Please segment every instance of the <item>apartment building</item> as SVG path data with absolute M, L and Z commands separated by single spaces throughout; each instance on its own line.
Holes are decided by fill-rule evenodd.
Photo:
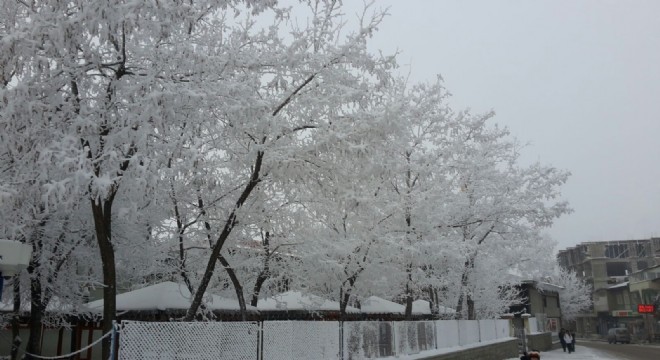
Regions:
M 660 265 L 656 265 L 632 274 L 629 279 L 629 285 L 630 299 L 633 309 L 639 309 L 639 305 L 643 306 L 644 313 L 639 315 L 643 318 L 635 324 L 636 328 L 632 329 L 638 333 L 638 338 L 650 341 L 660 341 Z
M 643 322 L 642 316 L 637 312 L 636 304 L 639 300 L 634 296 L 630 295 L 629 283 L 631 274 L 660 265 L 660 236 L 648 239 L 594 242 L 586 242 L 559 252 L 557 258 L 560 266 L 573 271 L 593 287 L 593 310 L 578 318 L 576 322 L 576 331 L 583 336 L 605 336 L 609 327 L 626 326 L 633 328 Z

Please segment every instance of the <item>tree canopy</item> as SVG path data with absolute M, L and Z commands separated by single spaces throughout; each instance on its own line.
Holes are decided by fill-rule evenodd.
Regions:
M 368 5 L 361 14 L 344 14 L 340 0 L 301 1 L 288 8 L 269 0 L 173 1 L 9 1 L 0 11 L 0 218 L 0 237 L 29 243 L 34 249 L 30 271 L 13 279 L 31 303 L 35 330 L 53 299 L 81 305 L 94 289 L 103 289 L 105 320 L 114 320 L 117 283 L 139 285 L 159 278 L 185 282 L 194 297 L 185 319 L 204 317 L 203 298 L 207 289 L 235 294 L 243 306 L 284 287 L 303 288 L 340 300 L 343 308 L 374 294 L 406 302 L 409 316 L 413 299 L 426 298 L 434 305 L 456 308 L 460 316 L 471 318 L 501 314 L 513 299 L 501 291 L 508 281 L 500 274 L 522 268 L 519 260 L 549 246 L 539 232 L 570 210 L 559 194 L 568 173 L 543 164 L 520 164 L 518 142 L 489 115 L 452 110 L 441 80 L 412 85 L 396 74 L 396 56 L 369 52 L 367 44 L 386 14 Z M 35 340 L 28 352 L 40 352 Z

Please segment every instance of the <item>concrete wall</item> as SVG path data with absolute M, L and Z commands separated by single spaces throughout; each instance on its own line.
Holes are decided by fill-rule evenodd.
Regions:
M 547 332 L 548 333 L 541 333 L 531 334 L 527 335 L 527 341 L 528 349 L 531 350 L 547 351 L 552 349 L 552 337 L 551 333 Z
M 472 360 L 476 359 L 483 360 L 498 360 L 515 358 L 519 358 L 517 339 L 513 339 L 495 343 L 471 348 L 460 351 L 444 354 L 427 357 L 418 359 L 431 360 Z

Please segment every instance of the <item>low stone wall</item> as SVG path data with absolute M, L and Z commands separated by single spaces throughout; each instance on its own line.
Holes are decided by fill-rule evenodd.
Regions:
M 467 349 L 455 352 L 431 356 L 418 359 L 431 360 L 472 360 L 476 359 L 483 360 L 499 360 L 515 358 L 519 358 L 517 339 L 513 338 L 512 339 L 485 345 L 472 347 Z
M 527 336 L 527 346 L 529 350 L 533 350 L 546 351 L 553 349 L 552 339 L 552 335 L 549 331 L 545 333 L 541 333 L 529 334 Z

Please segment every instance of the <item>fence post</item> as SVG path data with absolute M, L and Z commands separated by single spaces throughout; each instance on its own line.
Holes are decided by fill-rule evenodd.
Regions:
M 392 331 L 393 351 L 395 356 L 399 355 L 398 354 L 398 343 L 396 335 L 397 331 L 397 329 L 396 322 L 392 321 L 390 321 L 393 331 Z
M 264 348 L 264 321 L 262 320 L 260 321 L 259 322 L 259 328 L 257 332 L 257 360 L 263 360 Z
M 499 339 L 500 338 L 497 330 L 497 324 L 498 320 L 497 319 L 493 321 L 495 333 L 496 335 L 495 334 L 495 339 Z
M 344 358 L 344 324 L 343 320 L 338 322 L 339 326 L 339 358 L 343 360 Z
M 116 320 L 112 320 L 112 327 L 111 342 L 111 346 L 110 351 L 109 360 L 113 360 L 117 359 L 115 351 L 116 347 L 116 342 L 117 324 Z
M 453 320 L 456 321 L 456 335 L 458 335 L 458 345 L 464 345 L 462 344 L 461 343 L 461 320 Z
M 478 330 L 479 342 L 483 342 L 482 341 L 481 333 L 480 320 L 476 320 L 477 322 Z

